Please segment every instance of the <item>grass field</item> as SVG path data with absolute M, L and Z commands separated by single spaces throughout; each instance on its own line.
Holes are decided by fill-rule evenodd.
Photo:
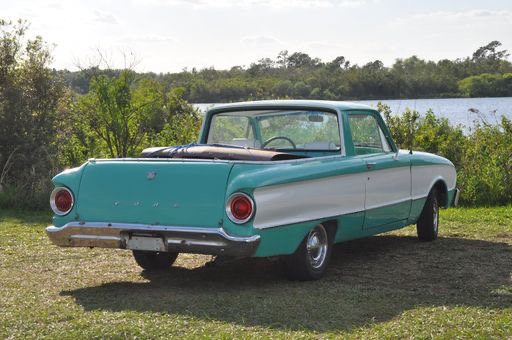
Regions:
M 479 337 L 512 338 L 512 207 L 481 209 L 453 209 L 441 212 L 440 238 L 436 242 L 420 243 L 415 237 L 415 227 L 409 227 L 400 231 L 337 245 L 334 250 L 329 270 L 325 278 L 315 282 L 289 282 L 284 278 L 279 263 L 261 259 L 210 262 L 212 257 L 181 254 L 172 270 L 156 274 L 144 273 L 135 263 L 130 252 L 121 250 L 61 248 L 51 245 L 44 233 L 44 227 L 50 223 L 50 215 L 0 212 L 0 338 L 89 338 L 94 337 L 135 338 L 179 337 L 236 338 L 259 337 L 273 338 L 348 337 L 352 338 L 415 337 L 428 338 Z

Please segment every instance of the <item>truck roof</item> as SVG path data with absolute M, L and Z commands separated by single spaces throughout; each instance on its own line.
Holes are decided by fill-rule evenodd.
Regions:
M 222 111 L 227 109 L 232 110 L 236 109 L 259 108 L 267 108 L 271 107 L 273 108 L 284 107 L 288 108 L 292 107 L 300 108 L 309 107 L 322 109 L 341 110 L 376 110 L 370 106 L 362 104 L 349 102 L 339 101 L 308 100 L 263 100 L 261 101 L 250 101 L 216 105 L 207 112 L 213 112 Z

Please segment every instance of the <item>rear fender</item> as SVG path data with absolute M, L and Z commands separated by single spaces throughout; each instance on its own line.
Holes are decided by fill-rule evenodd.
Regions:
M 89 162 L 87 162 L 79 167 L 68 169 L 58 174 L 52 178 L 52 182 L 55 187 L 65 187 L 69 189 L 72 193 L 74 197 L 74 203 L 73 207 L 69 213 L 63 216 L 59 216 L 55 215 L 53 218 L 53 224 L 57 226 L 61 226 L 67 223 L 75 220 L 79 220 L 80 217 L 77 212 L 79 203 L 77 199 L 80 190 L 81 182 L 84 171 L 84 169 L 88 166 Z

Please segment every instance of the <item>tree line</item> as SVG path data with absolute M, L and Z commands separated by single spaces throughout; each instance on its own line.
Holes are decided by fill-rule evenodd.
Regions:
M 136 75 L 140 79 L 152 79 L 159 82 L 167 89 L 182 87 L 184 98 L 193 103 L 217 103 L 250 100 L 291 98 L 300 99 L 349 100 L 375 99 L 424 98 L 498 96 L 512 96 L 512 64 L 507 60 L 508 52 L 502 49 L 500 41 L 493 41 L 479 48 L 470 56 L 453 60 L 428 61 L 414 56 L 404 59 L 397 59 L 390 67 L 386 67 L 379 59 L 360 66 L 340 56 L 328 62 L 312 57 L 305 53 L 281 51 L 276 58 L 263 58 L 247 67 L 235 66 L 228 70 L 218 70 L 212 68 L 185 70 L 175 73 L 141 73 Z M 68 85 L 78 93 L 84 94 L 88 92 L 92 74 L 100 72 L 107 76 L 117 76 L 121 70 L 109 70 L 89 69 L 76 72 L 58 71 Z
M 339 99 L 338 95 L 350 93 L 353 98 L 390 97 L 394 94 L 409 97 L 409 93 L 430 93 L 443 89 L 442 95 L 458 94 L 512 95 L 504 90 L 510 87 L 510 63 L 506 60 L 508 52 L 500 49 L 500 42 L 493 42 L 476 50 L 472 57 L 454 61 L 426 62 L 414 57 L 398 61 L 388 69 L 378 61 L 359 67 L 340 57 L 328 63 L 301 53 L 281 52 L 276 60 L 264 59 L 246 69 L 239 67 L 224 71 L 210 69 L 186 71 L 172 74 L 140 74 L 130 70 L 101 69 L 95 66 L 78 72 L 58 71 L 50 68 L 52 58 L 48 44 L 40 37 L 28 38 L 26 21 L 10 22 L 0 19 L 0 208 L 47 209 L 52 176 L 66 168 L 80 165 L 89 158 L 138 156 L 145 147 L 187 144 L 196 140 L 201 123 L 201 116 L 189 102 L 221 102 L 252 99 L 291 98 Z M 429 112 L 423 115 L 409 109 L 401 116 L 393 116 L 388 107 L 382 105 L 378 108 L 384 116 L 398 144 L 443 155 L 453 161 L 459 171 L 459 182 L 463 190 L 462 202 L 469 205 L 512 204 L 512 122 L 503 117 L 497 126 L 481 121 L 466 136 L 460 126 L 450 126 L 447 120 Z M 450 87 L 454 78 L 456 87 Z M 451 71 L 441 72 L 440 67 Z

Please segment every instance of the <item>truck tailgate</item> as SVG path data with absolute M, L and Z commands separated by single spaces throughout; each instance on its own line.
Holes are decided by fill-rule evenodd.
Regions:
M 101 160 L 90 162 L 84 170 L 76 207 L 81 221 L 93 222 L 95 221 L 114 222 L 211 227 L 218 227 L 224 213 L 226 182 L 233 164 L 224 162 L 132 160 Z

